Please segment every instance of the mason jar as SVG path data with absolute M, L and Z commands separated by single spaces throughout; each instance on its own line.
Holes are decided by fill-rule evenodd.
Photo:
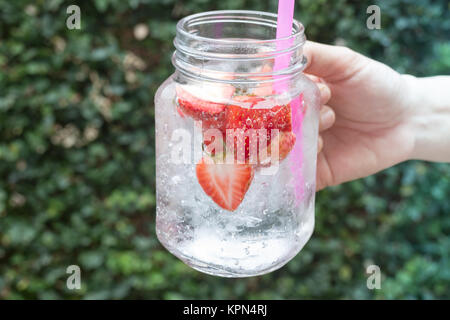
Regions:
M 305 41 L 303 25 L 297 21 L 293 22 L 292 33 L 289 37 L 276 39 L 277 15 L 269 13 L 253 11 L 211 11 L 188 16 L 177 23 L 175 49 L 172 60 L 176 71 L 158 89 L 155 99 L 156 143 L 156 182 L 157 192 L 156 229 L 158 238 L 165 248 L 192 268 L 213 275 L 228 277 L 242 277 L 260 275 L 280 268 L 296 255 L 309 239 L 313 231 L 318 128 L 319 90 L 302 72 L 307 62 L 302 52 Z

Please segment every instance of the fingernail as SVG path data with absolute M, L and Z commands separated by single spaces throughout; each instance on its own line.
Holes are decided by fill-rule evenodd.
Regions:
M 311 78 L 309 79 L 316 83 L 319 83 L 320 81 L 319 77 L 309 74 L 307 74 L 307 77 Z
M 316 83 L 320 91 L 322 103 L 323 104 L 327 103 L 331 96 L 331 92 L 330 88 L 326 85 L 322 83 Z
M 323 126 L 327 127 L 329 125 L 333 122 L 334 118 L 334 112 L 329 108 L 323 108 L 321 111 L 320 116 L 320 120 Z
M 318 139 L 318 144 L 317 153 L 320 153 L 322 151 L 323 145 L 323 139 L 320 135 Z

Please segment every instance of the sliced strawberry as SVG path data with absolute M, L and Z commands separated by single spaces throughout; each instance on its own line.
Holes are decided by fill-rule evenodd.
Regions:
M 226 129 L 261 129 L 263 128 L 268 130 L 275 129 L 282 131 L 292 131 L 291 109 L 290 104 L 280 106 L 276 106 L 269 109 L 255 109 L 257 108 L 249 109 L 231 105 L 226 108 L 226 123 L 225 125 Z
M 184 118 L 185 116 L 183 113 L 183 112 L 180 107 L 180 106 L 177 105 L 176 110 L 177 108 L 177 111 L 181 118 Z
M 178 96 L 183 96 L 184 93 L 188 93 L 190 95 L 187 97 L 194 97 L 197 99 L 209 102 L 218 103 L 227 103 L 231 98 L 237 89 L 231 84 L 227 83 L 217 83 L 205 81 L 203 82 L 198 82 L 187 84 L 181 84 L 177 83 L 175 89 Z M 226 78 L 225 80 L 230 78 Z
M 185 113 L 198 119 L 202 112 L 213 114 L 220 113 L 224 109 L 226 104 L 214 102 L 199 97 L 199 89 L 193 86 L 183 85 L 177 85 L 176 88 L 177 100 L 179 104 L 185 111 Z
M 233 152 L 234 160 L 238 163 L 257 164 L 257 160 L 259 139 L 259 133 L 256 129 L 252 132 L 250 131 L 251 129 L 245 131 L 230 129 L 227 134 L 231 136 L 226 136 L 226 145 L 226 156 L 230 156 Z
M 225 108 L 234 91 L 234 87 L 224 84 L 226 85 L 206 85 L 202 86 L 186 85 L 177 85 L 176 89 L 177 97 L 177 104 L 182 114 L 186 115 L 197 121 L 202 121 L 203 128 L 215 128 L 222 129 L 224 124 L 225 116 Z M 222 102 L 214 102 L 216 101 L 224 101 Z
M 206 194 L 218 205 L 222 208 L 231 211 L 236 210 L 243 200 L 246 193 L 251 183 L 254 174 L 253 169 L 250 165 L 242 164 L 217 164 L 209 157 L 205 157 L 196 165 L 196 172 L 198 181 Z
M 279 161 L 284 160 L 289 154 L 293 148 L 295 144 L 296 140 L 296 135 L 292 132 L 280 132 L 278 138 L 273 139 L 270 144 L 267 148 L 265 153 L 260 151 L 259 155 L 259 163 L 262 165 L 267 165 L 271 163 L 272 159 L 271 152 L 277 147 L 276 145 L 278 142 L 278 149 Z
M 293 148 L 296 142 L 296 135 L 292 132 L 280 132 L 279 145 L 279 160 L 281 161 L 285 159 L 289 154 Z M 271 142 L 271 149 L 275 148 L 273 147 L 276 140 Z
M 223 130 L 214 130 L 217 128 L 203 128 L 202 132 L 203 136 L 203 149 L 208 155 L 213 156 L 220 154 L 223 154 L 225 150 L 225 142 L 224 137 Z
M 257 129 L 266 129 L 266 142 L 269 147 L 272 135 L 272 130 L 277 130 L 280 132 L 291 132 L 292 129 L 291 112 L 290 104 L 283 106 L 278 106 L 268 109 L 249 109 L 236 106 L 227 106 L 225 126 L 228 134 L 234 134 L 234 143 L 231 145 L 227 145 L 227 152 L 234 151 L 234 159 L 242 161 L 244 158 L 246 163 L 250 162 L 256 164 L 260 141 L 263 138 L 259 136 L 261 132 Z M 244 156 L 238 154 L 243 150 L 239 148 L 244 145 Z M 243 131 L 230 131 L 236 129 L 243 129 Z M 230 136 L 228 140 L 232 138 Z

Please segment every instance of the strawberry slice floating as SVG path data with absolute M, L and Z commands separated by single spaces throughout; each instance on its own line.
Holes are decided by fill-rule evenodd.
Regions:
M 251 158 L 251 154 L 250 138 L 248 134 L 250 129 L 266 129 L 266 138 L 268 150 L 270 153 L 270 148 L 272 136 L 272 130 L 277 130 L 280 132 L 292 132 L 291 109 L 289 105 L 276 106 L 269 109 L 250 109 L 237 106 L 227 106 L 226 111 L 226 116 L 225 125 L 226 129 L 243 129 L 244 131 L 239 135 L 235 136 L 233 145 L 228 145 L 226 149 L 234 151 L 235 159 L 237 161 L 238 146 L 244 146 L 244 157 L 246 164 L 251 160 L 256 160 L 256 157 Z M 288 148 L 292 141 L 286 142 L 285 136 L 280 138 L 280 147 L 280 159 L 281 160 L 285 158 L 292 148 Z M 259 132 L 254 132 L 258 140 L 252 142 L 257 144 L 259 149 L 259 140 L 263 138 L 259 137 Z M 287 154 L 281 158 L 282 152 L 288 150 Z M 295 139 L 292 144 L 295 143 Z M 296 136 L 292 133 L 294 137 Z
M 228 106 L 226 112 L 226 129 L 260 129 L 264 128 L 268 130 L 275 129 L 282 131 L 292 131 L 291 108 L 288 103 L 287 105 L 276 106 L 269 109 L 250 109 L 237 106 Z
M 176 85 L 176 92 L 178 101 L 183 107 L 189 111 L 188 114 L 192 114 L 194 116 L 201 112 L 205 112 L 213 114 L 221 112 L 225 107 L 226 104 L 222 103 L 214 102 L 214 100 L 226 99 L 228 96 L 222 96 L 218 93 L 211 92 L 211 97 L 202 97 L 208 92 L 204 92 L 205 88 L 191 85 Z M 205 89 L 208 90 L 209 88 Z
M 232 211 L 236 210 L 243 200 L 253 178 L 254 174 L 253 168 L 249 165 L 245 164 L 216 164 L 211 157 L 203 157 L 196 167 L 196 172 L 198 181 L 206 194 L 218 205 L 225 210 Z
M 296 140 L 296 135 L 292 132 L 280 132 L 279 143 L 279 160 L 281 161 L 285 159 L 294 147 Z M 272 150 L 274 147 L 275 141 L 272 141 L 270 147 Z M 270 148 L 269 150 L 269 155 L 270 153 Z
M 277 147 L 275 143 L 278 143 L 278 155 L 279 161 L 284 160 L 289 154 L 293 148 L 295 144 L 296 140 L 296 135 L 292 132 L 280 132 L 278 138 L 279 139 L 272 140 L 268 146 L 265 154 L 263 158 L 263 152 L 259 152 L 259 163 L 264 166 L 270 164 L 272 157 L 271 152 Z
M 177 102 L 180 115 L 186 115 L 197 121 L 202 121 L 202 126 L 205 128 L 215 128 L 222 129 L 225 121 L 225 112 L 226 102 L 213 102 L 216 101 L 225 101 L 230 98 L 234 91 L 233 87 L 228 85 L 222 86 L 215 86 L 211 85 L 202 87 L 190 85 L 177 85 L 176 88 L 177 98 Z
M 191 118 L 202 123 L 204 150 L 205 155 L 196 166 L 197 179 L 204 192 L 220 207 L 229 211 L 235 211 L 242 202 L 254 177 L 254 171 L 260 165 L 265 166 L 270 164 L 271 158 L 271 152 L 275 147 L 275 141 L 278 142 L 279 160 L 283 160 L 291 151 L 297 138 L 292 131 L 292 113 L 290 104 L 275 106 L 271 108 L 257 108 L 258 104 L 267 101 L 255 94 L 239 95 L 233 96 L 235 90 L 233 86 L 221 84 L 219 85 L 207 84 L 202 86 L 186 85 L 176 85 L 177 103 L 176 108 L 182 118 Z M 254 136 L 250 129 L 267 129 L 267 137 L 257 137 L 257 139 L 264 138 L 267 143 L 266 148 L 264 158 L 255 149 L 257 157 L 250 157 L 250 139 L 249 135 Z M 233 149 L 237 161 L 237 145 L 244 146 L 245 154 L 245 163 L 224 164 L 215 162 Z M 227 129 L 240 129 L 243 134 L 235 136 L 234 141 L 228 146 L 226 141 Z M 278 138 L 272 140 L 272 129 L 279 130 Z M 219 129 L 219 131 L 208 131 L 208 129 Z M 256 149 L 260 150 L 259 142 Z

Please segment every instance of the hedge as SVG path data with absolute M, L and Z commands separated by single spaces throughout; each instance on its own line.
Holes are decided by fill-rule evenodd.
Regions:
M 0 299 L 37 298 L 41 299 L 176 298 L 258 299 L 355 298 L 419 299 L 450 298 L 450 166 L 411 161 L 386 170 L 376 175 L 319 192 L 317 196 L 315 231 L 310 241 L 298 256 L 282 269 L 264 276 L 245 279 L 223 279 L 202 274 L 189 268 L 162 248 L 155 236 L 155 166 L 153 97 L 156 89 L 174 70 L 170 62 L 176 21 L 187 14 L 214 9 L 251 9 L 276 12 L 276 1 L 244 0 L 195 0 L 185 1 L 163 0 L 101 0 L 77 2 L 81 9 L 81 30 L 68 30 L 66 8 L 77 1 L 15 1 L 0 0 Z M 399 71 L 422 76 L 450 73 L 450 8 L 447 0 L 351 1 L 297 0 L 295 17 L 305 23 L 308 38 L 319 42 L 343 44 L 390 65 Z M 366 8 L 371 4 L 380 5 L 382 14 L 382 30 L 366 29 Z M 379 264 L 382 274 L 382 289 L 368 291 L 366 267 L 371 264 Z M 66 268 L 74 264 L 81 267 L 82 290 L 68 290 Z

